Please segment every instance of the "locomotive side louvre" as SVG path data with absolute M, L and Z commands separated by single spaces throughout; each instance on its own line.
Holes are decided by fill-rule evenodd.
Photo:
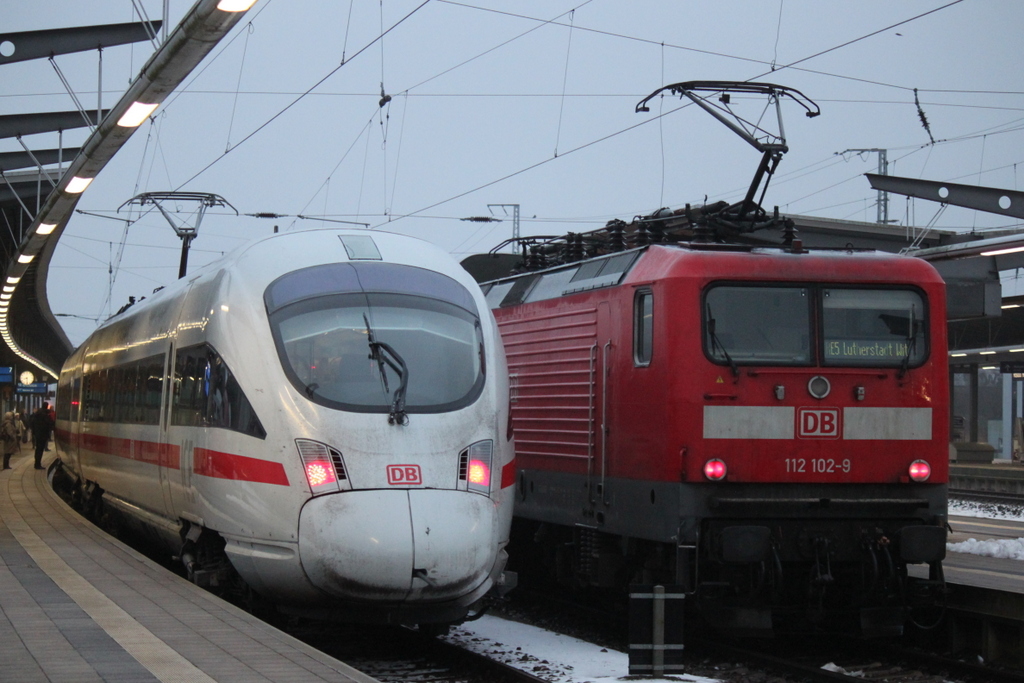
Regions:
M 655 246 L 495 282 L 485 289 L 502 331 L 516 392 L 512 407 L 520 472 L 517 494 L 518 559 L 543 565 L 561 580 L 577 585 L 623 585 L 627 582 L 680 584 L 696 597 L 706 618 L 724 628 L 756 633 L 826 622 L 824 614 L 839 615 L 844 628 L 875 634 L 898 632 L 907 615 L 905 604 L 933 605 L 941 592 L 941 561 L 945 550 L 948 414 L 944 285 L 934 269 L 920 260 L 873 253 L 790 253 L 779 249 Z M 601 263 L 628 256 L 636 260 L 628 271 L 589 287 L 572 287 L 580 273 L 601 272 Z M 930 579 L 917 582 L 907 576 L 906 564 L 929 563 Z M 574 393 L 549 391 L 558 374 L 574 382 Z
M 283 610 L 312 616 L 407 623 L 442 623 L 462 620 L 473 604 L 503 580 L 516 463 L 508 426 L 508 372 L 494 320 L 477 285 L 448 255 L 420 241 L 386 233 L 322 230 L 280 234 L 258 241 L 162 291 L 105 324 L 74 353 L 61 372 L 58 389 L 57 451 L 84 507 L 116 511 L 181 557 L 196 583 L 224 586 L 235 571 L 248 587 Z

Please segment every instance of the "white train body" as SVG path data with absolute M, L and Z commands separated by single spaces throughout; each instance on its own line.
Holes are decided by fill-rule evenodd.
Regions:
M 217 547 L 249 587 L 285 611 L 370 621 L 435 623 L 459 621 L 502 577 L 513 503 L 514 451 L 511 439 L 507 366 L 494 319 L 476 283 L 448 254 L 420 240 L 388 233 L 347 230 L 315 230 L 280 234 L 256 241 L 104 323 L 66 362 L 58 382 L 57 453 L 86 501 L 96 498 L 158 532 L 198 577 L 217 576 Z

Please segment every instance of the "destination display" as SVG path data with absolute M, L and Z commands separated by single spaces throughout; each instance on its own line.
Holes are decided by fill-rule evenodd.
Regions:
M 842 360 L 851 360 L 856 359 L 865 360 L 869 359 L 900 360 L 906 358 L 910 350 L 909 342 L 905 340 L 882 341 L 874 340 L 834 340 L 825 342 L 825 354 L 827 359 Z

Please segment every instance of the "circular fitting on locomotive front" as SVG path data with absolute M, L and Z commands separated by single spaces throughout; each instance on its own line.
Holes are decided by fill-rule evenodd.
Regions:
M 831 386 L 829 380 L 823 376 L 817 375 L 810 379 L 807 386 L 809 392 L 815 399 L 823 399 L 828 396 L 831 390 Z

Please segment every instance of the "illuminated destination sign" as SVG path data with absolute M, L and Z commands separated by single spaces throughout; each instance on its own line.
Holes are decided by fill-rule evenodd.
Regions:
M 905 358 L 910 350 L 909 343 L 905 340 L 893 341 L 842 340 L 844 341 L 828 341 L 825 346 L 825 354 L 828 359 L 880 359 L 897 360 Z

